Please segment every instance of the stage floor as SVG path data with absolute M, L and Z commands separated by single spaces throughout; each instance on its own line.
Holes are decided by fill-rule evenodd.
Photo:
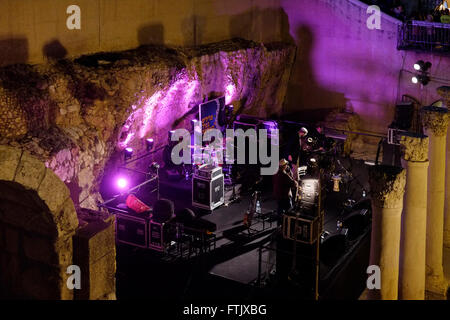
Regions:
M 217 225 L 216 238 L 216 250 L 187 261 L 169 261 L 162 259 L 161 254 L 150 250 L 133 248 L 125 245 L 118 245 L 117 254 L 117 298 L 151 298 L 155 296 L 172 298 L 175 291 L 177 298 L 197 297 L 206 298 L 236 296 L 236 288 L 239 288 L 239 295 L 246 298 L 260 294 L 266 294 L 254 286 L 258 278 L 259 256 L 259 246 L 270 244 L 270 236 L 276 228 L 276 222 L 271 219 L 256 221 L 252 226 L 253 232 L 249 233 L 242 220 L 250 202 L 250 195 L 242 196 L 241 201 L 232 203 L 228 206 L 221 206 L 210 213 L 191 207 L 191 181 L 184 180 L 178 181 L 160 181 L 160 196 L 174 201 L 176 211 L 187 207 L 191 208 L 205 219 Z M 370 232 L 368 238 L 366 233 L 357 241 L 353 242 L 352 246 L 338 263 L 341 267 L 321 266 L 321 279 L 327 280 L 327 285 L 323 286 L 321 295 L 330 299 L 357 298 L 360 294 L 358 285 L 350 290 L 347 280 L 365 283 L 362 278 L 365 274 L 365 269 L 368 263 Z M 331 232 L 336 231 L 336 222 L 340 214 L 339 206 L 332 205 L 334 201 L 343 201 L 342 197 L 337 196 L 328 204 L 325 215 L 324 230 Z M 363 188 L 368 189 L 366 166 L 359 160 L 351 165 L 352 172 L 361 181 L 351 193 L 358 196 Z M 270 216 L 276 209 L 276 203 L 271 196 L 271 190 L 264 190 L 262 198 L 262 216 Z M 274 261 L 273 252 L 262 249 L 262 261 Z M 207 290 L 213 282 L 215 286 L 221 286 L 216 290 Z M 147 287 L 158 288 L 158 293 L 146 289 Z M 263 265 L 262 271 L 269 271 L 268 267 Z M 332 275 L 333 281 L 329 279 Z M 273 290 L 269 296 L 274 294 Z

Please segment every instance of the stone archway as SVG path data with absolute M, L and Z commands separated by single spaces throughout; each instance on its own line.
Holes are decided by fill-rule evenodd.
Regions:
M 38 159 L 19 149 L 6 146 L 0 146 L 0 296 L 21 298 L 44 299 L 73 299 L 73 292 L 66 287 L 67 276 L 66 271 L 68 266 L 72 264 L 73 253 L 72 238 L 78 226 L 78 218 L 68 188 L 59 178 Z

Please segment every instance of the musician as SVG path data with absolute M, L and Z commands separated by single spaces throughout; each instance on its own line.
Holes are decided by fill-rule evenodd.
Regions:
M 288 159 L 292 166 L 292 172 L 293 170 L 295 176 L 297 176 L 298 169 L 299 165 L 304 165 L 305 157 L 305 153 L 309 151 L 310 148 L 307 141 L 308 131 L 305 127 L 302 127 L 298 132 L 298 138 L 297 138 L 291 151 L 291 154 L 289 154 Z
M 279 163 L 279 168 L 278 173 L 274 175 L 273 180 L 273 188 L 274 196 L 277 201 L 278 207 L 277 211 L 278 213 L 278 222 L 280 222 L 283 214 L 292 208 L 292 193 L 296 194 L 298 187 L 298 182 L 294 179 L 290 170 L 289 163 L 286 159 L 281 159 Z

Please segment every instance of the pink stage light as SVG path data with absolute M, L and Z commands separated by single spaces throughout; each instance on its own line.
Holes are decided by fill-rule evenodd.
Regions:
M 122 177 L 121 177 L 117 179 L 117 186 L 118 188 L 123 190 L 123 189 L 127 188 L 128 184 L 128 180 Z

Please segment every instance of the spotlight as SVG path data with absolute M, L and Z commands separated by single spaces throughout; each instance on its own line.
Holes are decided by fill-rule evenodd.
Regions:
M 418 62 L 414 64 L 414 69 L 418 71 L 421 70 L 421 64 L 420 66 L 419 62 Z
M 118 188 L 122 190 L 126 189 L 128 185 L 128 180 L 122 177 L 121 177 L 117 179 L 116 183 Z
M 431 68 L 432 64 L 429 62 L 425 62 L 422 60 L 418 60 L 414 65 L 414 69 L 418 71 L 422 71 L 425 72 L 430 68 Z
M 413 76 L 411 80 L 414 84 L 420 83 L 425 86 L 430 82 L 430 77 L 426 75 L 416 75 L 418 76 Z
M 426 85 L 429 83 L 430 79 L 429 77 L 425 75 L 421 75 L 420 77 L 419 75 L 419 80 L 421 84 L 425 86 Z
M 133 149 L 131 147 L 127 147 L 124 151 L 124 157 L 125 161 L 129 159 L 131 159 L 131 158 L 133 154 Z
M 153 149 L 154 145 L 154 140 L 152 138 L 148 138 L 147 140 L 146 138 L 146 145 L 147 151 L 149 151 Z

